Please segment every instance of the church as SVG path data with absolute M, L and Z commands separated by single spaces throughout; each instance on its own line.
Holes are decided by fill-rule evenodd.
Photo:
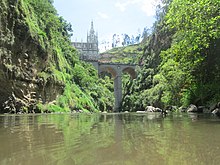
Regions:
M 72 42 L 72 44 L 80 53 L 80 58 L 81 60 L 90 61 L 97 61 L 98 59 L 99 50 L 98 47 L 98 35 L 99 34 L 95 33 L 94 29 L 93 20 L 91 23 L 91 27 L 89 33 L 87 31 L 87 42 Z

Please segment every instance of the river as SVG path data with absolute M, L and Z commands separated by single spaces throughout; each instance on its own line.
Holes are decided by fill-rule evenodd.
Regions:
M 125 114 L 56 114 L 0 115 L 0 165 L 164 165 L 203 165 L 217 165 L 220 161 L 220 119 L 214 116 L 201 114 L 170 114 L 165 118 L 158 114 L 153 113 L 149 114 L 144 114 L 129 113 Z

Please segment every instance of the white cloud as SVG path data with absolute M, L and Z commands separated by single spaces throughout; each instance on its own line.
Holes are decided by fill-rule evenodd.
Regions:
M 141 5 L 141 9 L 145 14 L 146 12 L 147 16 L 151 16 L 155 15 L 156 7 L 159 3 L 159 1 L 157 0 L 143 0 Z
M 156 6 L 159 4 L 159 0 L 119 0 L 115 3 L 115 7 L 119 9 L 122 12 L 124 12 L 128 7 L 136 5 L 139 9 L 145 13 L 146 13 L 147 16 L 151 16 L 155 15 Z
M 122 12 L 124 12 L 126 9 L 127 3 L 124 3 L 118 2 L 114 5 Z
M 101 18 L 106 19 L 110 18 L 109 17 L 106 13 L 100 12 L 98 12 L 98 14 Z

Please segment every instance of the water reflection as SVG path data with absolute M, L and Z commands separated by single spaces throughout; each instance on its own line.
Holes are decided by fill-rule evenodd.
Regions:
M 128 114 L 77 114 L 73 115 L 67 114 L 33 115 L 15 116 L 0 116 L 0 165 L 32 165 L 36 164 L 49 165 L 72 165 L 76 164 L 83 165 L 110 165 L 114 164 L 118 165 L 161 164 L 217 164 L 220 160 L 219 152 L 220 150 L 219 144 L 220 140 L 220 120 L 212 116 L 208 116 L 191 114 L 179 114 L 170 115 L 163 119 L 160 114 Z

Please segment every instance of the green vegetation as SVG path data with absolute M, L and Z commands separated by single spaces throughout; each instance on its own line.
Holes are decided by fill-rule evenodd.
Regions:
M 107 51 L 103 53 L 101 53 L 101 57 L 100 59 L 101 61 L 105 61 L 117 63 L 122 63 L 129 64 L 127 63 L 135 64 L 135 63 L 137 64 L 139 60 L 138 57 L 143 54 L 143 49 L 144 45 L 140 44 L 134 44 L 136 45 L 131 45 L 123 47 L 117 47 Z
M 78 53 L 71 45 L 70 37 L 72 29 L 70 24 L 65 21 L 62 17 L 58 16 L 57 12 L 53 6 L 52 1 L 44 0 L 21 0 L 17 2 L 17 12 L 22 11 L 21 15 L 25 18 L 21 21 L 25 21 L 25 24 L 29 29 L 31 37 L 35 39 L 39 43 L 39 47 L 47 54 L 46 65 L 42 71 L 38 73 L 39 78 L 41 78 L 45 84 L 49 82 L 54 82 L 54 84 L 58 84 L 63 90 L 62 94 L 57 96 L 55 102 L 38 102 L 38 106 L 42 111 L 61 112 L 59 111 L 69 112 L 75 110 L 80 110 L 92 112 L 111 110 L 114 101 L 112 91 L 112 84 L 109 79 L 99 80 L 95 69 L 89 64 L 79 61 Z
M 163 7 L 159 7 L 157 13 L 157 22 L 155 23 L 153 32 L 145 42 L 144 54 L 140 58 L 144 66 L 140 71 L 138 76 L 127 89 L 129 94 L 125 96 L 123 104 L 125 110 L 133 110 L 144 109 L 146 105 L 152 105 L 161 107 L 165 107 L 170 105 L 187 106 L 190 104 L 203 105 L 209 105 L 215 103 L 220 100 L 220 89 L 219 85 L 220 77 L 220 59 L 219 55 L 220 51 L 220 17 L 219 12 L 220 4 L 220 0 L 203 0 L 195 1 L 187 0 L 183 1 L 179 0 L 165 0 Z M 132 109 L 128 109 L 128 107 L 133 107 Z
M 101 54 L 101 61 L 121 63 L 134 63 L 143 65 L 139 68 L 137 78 L 131 81 L 128 75 L 123 75 L 123 94 L 124 94 L 122 106 L 124 110 L 132 111 L 137 110 L 143 110 L 147 105 L 151 105 L 162 108 L 170 105 L 187 106 L 190 104 L 203 105 L 209 105 L 220 101 L 220 88 L 219 84 L 220 78 L 220 59 L 219 55 L 220 51 L 220 17 L 219 12 L 220 4 L 220 0 L 201 0 L 197 1 L 185 0 L 184 2 L 180 0 L 160 0 L 163 4 L 157 8 L 156 21 L 151 34 L 143 40 L 141 44 L 117 48 L 113 49 Z M 11 96 L 19 103 L 26 105 L 35 99 L 38 107 L 41 111 L 66 112 L 82 110 L 87 112 L 108 111 L 112 109 L 114 103 L 113 90 L 113 82 L 107 77 L 99 79 L 94 67 L 79 60 L 79 53 L 72 47 L 70 39 L 72 30 L 71 25 L 58 15 L 50 0 L 20 0 L 15 2 L 4 0 L 0 4 L 2 26 L 0 27 L 2 38 L 0 40 L 3 46 L 0 50 L 2 61 L 0 68 L 2 66 L 1 75 L 5 75 L 8 78 L 0 80 L 4 83 L 5 89 L 0 90 L 7 95 L 1 98 L 1 104 Z M 38 88 L 33 89 L 27 82 L 35 83 Z M 26 83 L 29 88 L 20 90 L 21 85 Z M 25 111 L 30 111 L 27 105 L 26 107 L 19 108 Z M 31 96 L 37 93 L 41 93 L 34 98 Z M 9 79 L 11 83 L 6 83 Z M 26 101 L 22 101 L 22 96 Z M 31 76 L 34 72 L 36 75 Z M 18 43 L 23 42 L 23 45 Z

